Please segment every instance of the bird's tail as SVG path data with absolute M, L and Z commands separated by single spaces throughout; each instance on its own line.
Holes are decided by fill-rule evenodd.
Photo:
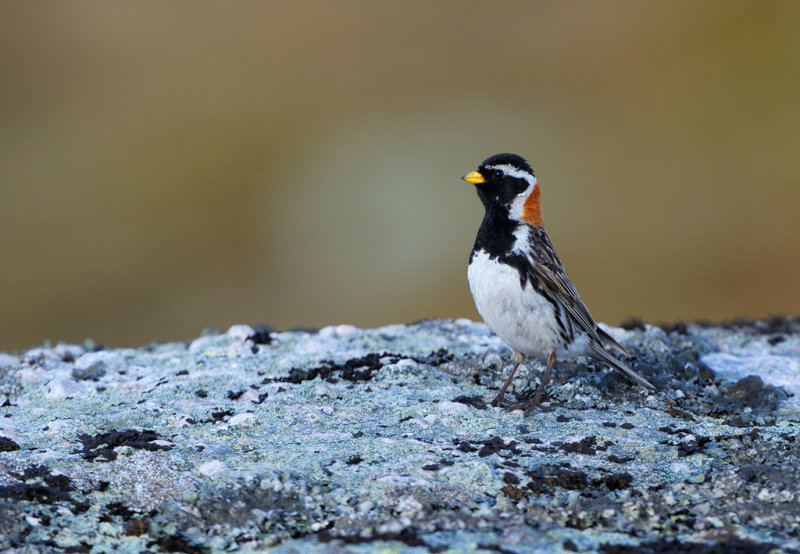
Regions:
M 613 356 L 601 346 L 594 346 L 593 351 L 594 357 L 604 362 L 608 365 L 620 372 L 632 381 L 650 390 L 654 390 L 657 388 L 641 376 L 627 365 Z

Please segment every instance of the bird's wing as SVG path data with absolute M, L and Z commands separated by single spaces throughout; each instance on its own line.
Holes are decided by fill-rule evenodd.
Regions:
M 533 263 L 532 265 L 533 277 L 539 280 L 567 310 L 582 331 L 586 332 L 592 339 L 600 344 L 604 342 L 598 332 L 598 328 L 596 323 L 564 269 L 562 264 L 545 233 L 542 231 L 531 238 Z
M 609 346 L 629 356 L 628 351 L 604 330 L 598 327 L 575 287 L 567 275 L 546 234 L 542 231 L 539 235 L 532 238 L 533 273 L 532 277 L 538 279 L 557 301 L 561 303 L 580 328 L 587 333 L 590 338 L 590 345 L 596 357 L 622 373 L 631 380 L 649 389 L 654 390 L 654 386 L 624 363 L 614 357 L 604 349 L 604 345 Z

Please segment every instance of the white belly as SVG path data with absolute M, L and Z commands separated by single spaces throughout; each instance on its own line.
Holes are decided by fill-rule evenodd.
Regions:
M 474 256 L 468 270 L 469 285 L 478 311 L 485 322 L 499 337 L 513 349 L 525 355 L 543 357 L 552 352 L 574 355 L 585 349 L 588 342 L 583 336 L 565 352 L 553 305 L 545 298 L 536 292 L 530 284 L 521 289 L 519 272 L 515 268 L 490 259 L 486 252 L 481 251 Z

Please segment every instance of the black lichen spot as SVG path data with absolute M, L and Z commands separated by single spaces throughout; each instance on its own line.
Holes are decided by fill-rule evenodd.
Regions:
M 431 463 L 433 464 L 427 464 L 423 466 L 422 467 L 423 470 L 430 471 L 437 471 L 442 468 L 441 467 L 440 465 L 436 463 Z
M 321 366 L 305 370 L 297 368 L 292 368 L 287 377 L 269 380 L 272 382 L 276 381 L 297 384 L 318 378 L 334 384 L 338 381 L 337 377 L 350 382 L 365 382 L 371 380 L 374 373 L 381 369 L 385 364 L 380 360 L 387 354 L 372 353 L 365 356 L 348 360 L 344 363 L 338 364 L 331 361 L 323 361 Z
M 234 401 L 239 399 L 246 391 L 246 389 L 244 389 L 239 391 L 235 391 L 231 390 L 227 392 L 226 397 L 229 401 L 230 400 Z
M 217 410 L 211 412 L 211 417 L 204 420 L 200 420 L 199 424 L 200 423 L 216 423 L 222 421 L 226 417 L 232 416 L 234 412 L 231 410 Z
M 355 455 L 351 457 L 346 461 L 347 466 L 348 465 L 357 465 L 361 463 L 364 459 L 360 456 L 359 455 Z
M 572 540 L 568 539 L 562 543 L 562 547 L 564 550 L 576 552 L 578 551 L 578 547 Z
M 371 353 L 361 357 L 353 358 L 338 364 L 330 360 L 323 361 L 321 366 L 305 370 L 297 368 L 292 368 L 287 377 L 265 379 L 262 383 L 281 382 L 287 382 L 297 384 L 318 378 L 331 383 L 336 383 L 339 378 L 353 383 L 370 381 L 375 373 L 388 363 L 395 363 L 402 359 L 410 359 L 420 364 L 437 366 L 454 358 L 444 348 L 423 357 L 406 356 L 389 352 Z M 382 362 L 385 357 L 388 362 Z
M 750 554 L 754 552 L 770 552 L 781 549 L 774 544 L 766 542 L 762 543 L 734 537 L 718 542 L 689 542 L 670 537 L 646 542 L 641 542 L 637 545 L 611 544 L 600 545 L 597 551 L 603 554 L 639 554 L 644 552 L 656 554 L 679 552 L 683 554 Z
M 626 422 L 626 423 L 621 424 L 620 427 L 624 429 L 633 429 L 636 427 L 631 423 Z
M 0 437 L 0 452 L 16 451 L 20 449 L 19 445 L 11 439 L 4 437 Z
M 165 552 L 179 552 L 185 554 L 203 554 L 207 549 L 193 544 L 185 537 L 179 534 L 169 535 L 160 537 L 153 541 L 147 542 L 147 548 L 152 549 L 155 545 Z
M 485 410 L 487 406 L 486 402 L 479 396 L 468 396 L 462 395 L 454 398 L 452 401 L 456 403 L 467 404 L 465 405 L 471 406 L 479 410 Z
M 54 541 L 48 541 L 44 541 L 44 545 L 56 550 L 64 552 L 68 554 L 88 554 L 92 552 L 93 546 L 85 541 L 79 541 L 78 544 L 62 547 Z M 49 522 L 42 522 L 49 526 Z
M 252 342 L 257 345 L 261 344 L 264 345 L 268 345 L 273 341 L 271 334 L 275 332 L 275 329 L 269 326 L 265 325 L 254 325 L 253 327 L 254 333 L 246 338 Z
M 466 453 L 476 452 L 478 449 L 470 444 L 468 441 L 459 441 L 456 439 L 454 439 L 454 443 L 459 451 Z
M 619 457 L 613 454 L 612 454 L 607 457 L 608 461 L 619 464 L 622 464 L 634 461 L 635 457 Z
M 136 514 L 125 505 L 121 502 L 113 502 L 106 505 L 106 509 L 109 515 L 113 516 L 117 516 L 125 518 L 129 518 Z
M 43 479 L 45 483 L 49 486 L 61 489 L 61 490 L 70 491 L 75 490 L 72 484 L 71 480 L 68 476 L 61 474 L 56 474 L 48 473 L 48 475 L 45 475 Z
M 683 336 L 689 335 L 688 327 L 686 323 L 682 322 L 676 322 L 678 323 L 664 324 L 658 325 L 665 333 L 669 334 L 676 333 Z
M 18 501 L 27 501 L 42 504 L 52 504 L 58 502 L 70 502 L 76 505 L 76 511 L 86 512 L 81 508 L 82 504 L 75 501 L 70 493 L 76 490 L 68 476 L 62 475 L 53 475 L 48 467 L 38 465 L 25 468 L 22 474 L 11 473 L 10 475 L 22 482 L 13 484 L 0 486 L 0 498 Z
M 514 551 L 504 548 L 500 545 L 492 544 L 479 543 L 476 547 L 480 550 L 484 550 L 497 552 L 501 554 L 515 554 L 516 551 Z
M 151 451 L 170 450 L 172 446 L 152 444 L 152 441 L 162 438 L 154 431 L 129 429 L 122 431 L 112 431 L 94 435 L 82 434 L 77 437 L 82 443 L 82 449 L 72 452 L 80 454 L 89 461 L 94 461 L 98 458 L 105 458 L 105 461 L 111 461 L 117 458 L 114 448 L 124 446 Z
M 453 360 L 454 358 L 453 354 L 448 353 L 446 349 L 442 348 L 426 356 L 420 357 L 412 357 L 413 360 L 421 364 L 434 366 L 438 366 L 442 364 Z
M 557 422 L 562 423 L 569 422 L 570 420 L 571 419 L 563 415 L 559 415 L 556 419 Z
M 548 483 L 554 486 L 570 490 L 581 490 L 587 487 L 589 480 L 587 474 L 582 471 L 566 470 L 562 470 L 548 478 Z
M 632 475 L 626 472 L 626 473 L 613 474 L 602 477 L 593 481 L 593 485 L 605 485 L 610 490 L 620 490 L 627 489 L 633 481 Z
M 525 485 L 528 489 L 537 494 L 543 493 L 546 490 L 544 478 L 538 476 L 529 480 L 529 482 Z
M 545 465 L 529 471 L 524 474 L 531 479 L 526 485 L 528 489 L 537 494 L 545 492 L 554 487 L 570 490 L 582 490 L 586 488 L 590 482 L 586 473 L 570 469 L 566 467 L 550 465 Z
M 782 334 L 778 333 L 768 338 L 768 343 L 772 346 L 774 346 L 783 342 L 786 340 L 786 336 Z
M 643 331 L 647 329 L 641 318 L 636 317 L 632 317 L 623 321 L 620 325 L 621 328 L 628 331 L 637 330 Z
M 520 480 L 518 476 L 517 476 L 513 473 L 509 472 L 505 472 L 502 478 L 504 483 L 511 485 L 516 485 L 520 483 Z
M 206 391 L 202 389 L 197 389 L 199 390 L 195 391 L 195 395 L 200 398 L 206 398 L 208 395 L 207 391 Z
M 595 456 L 598 450 L 606 450 L 607 446 L 598 446 L 597 441 L 595 436 L 584 437 L 580 442 L 565 443 L 559 442 L 554 442 L 553 445 L 559 448 L 566 453 L 574 453 Z
M 504 450 L 509 452 L 512 455 L 518 455 L 520 452 L 517 447 L 517 442 L 511 439 L 507 444 L 498 436 L 494 436 L 488 440 L 479 442 L 479 444 L 483 444 L 483 446 L 478 452 L 479 457 L 487 457 L 496 454 L 501 454 Z
M 72 500 L 70 494 L 66 491 L 57 487 L 53 487 L 40 484 L 29 484 L 25 483 L 0 486 L 0 498 L 8 499 L 16 501 L 26 501 L 35 502 L 41 504 L 51 504 L 61 501 L 68 501 Z
M 677 428 L 673 425 L 675 424 L 671 424 L 667 426 L 658 427 L 658 431 L 673 435 L 677 434 L 680 436 L 692 434 L 691 430 L 687 428 Z

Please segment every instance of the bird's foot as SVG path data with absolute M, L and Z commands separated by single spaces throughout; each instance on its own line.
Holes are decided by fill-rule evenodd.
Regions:
M 524 413 L 523 417 L 527 417 L 531 413 L 538 407 L 542 412 L 548 412 L 550 409 L 542 405 L 540 401 L 531 401 L 521 408 L 523 408 Z
M 549 408 L 541 405 L 540 399 L 536 399 L 528 401 L 518 402 L 509 400 L 503 395 L 497 395 L 489 404 L 496 407 L 501 407 L 507 411 L 522 410 L 524 411 L 524 417 L 527 417 L 535 408 L 539 407 L 544 412 L 549 411 Z
M 495 407 L 502 407 L 506 408 L 512 405 L 516 405 L 513 402 L 505 398 L 504 390 L 496 395 L 494 399 L 489 402 L 489 404 Z
M 529 415 L 538 407 L 543 412 L 548 412 L 549 408 L 542 405 L 542 399 L 540 395 L 536 395 L 532 400 L 517 403 L 505 407 L 509 411 L 518 410 L 523 410 L 523 417 L 527 417 Z

